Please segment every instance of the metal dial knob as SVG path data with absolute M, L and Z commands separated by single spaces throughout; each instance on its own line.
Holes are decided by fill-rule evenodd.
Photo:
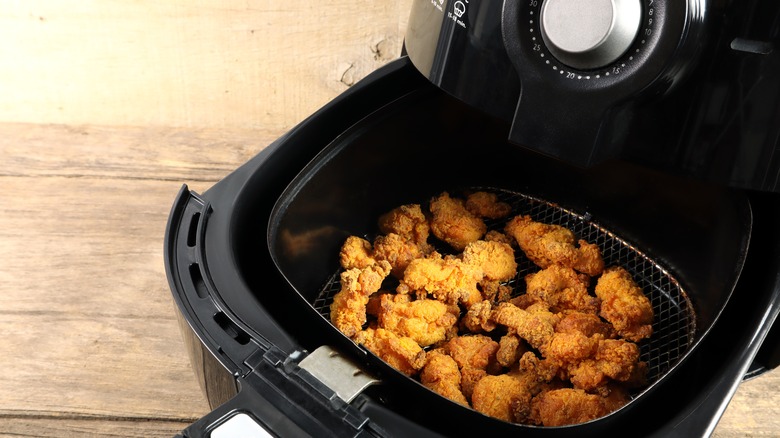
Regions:
M 543 39 L 551 54 L 562 63 L 576 69 L 587 70 L 603 67 L 615 61 L 627 51 L 638 34 L 642 18 L 642 9 L 641 0 L 545 0 L 540 11 L 540 26 Z

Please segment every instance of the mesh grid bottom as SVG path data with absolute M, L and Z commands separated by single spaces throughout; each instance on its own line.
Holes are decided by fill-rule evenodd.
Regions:
M 580 215 L 550 202 L 507 190 L 491 188 L 471 188 L 472 191 L 482 190 L 496 193 L 501 201 L 509 203 L 512 207 L 511 217 L 519 214 L 528 215 L 537 222 L 559 225 L 570 229 L 577 239 L 583 239 L 600 247 L 606 267 L 621 266 L 629 272 L 651 302 L 654 310 L 653 334 L 650 338 L 639 343 L 641 359 L 648 364 L 648 384 L 651 385 L 662 378 L 675 364 L 681 360 L 693 343 L 695 331 L 695 316 L 691 302 L 677 280 L 666 270 L 633 246 L 592 221 L 589 215 Z M 328 280 L 311 305 L 322 315 L 330 321 L 330 305 L 335 294 L 340 290 L 339 277 L 340 271 L 336 271 Z M 524 275 L 540 270 L 518 249 L 517 254 L 518 272 L 516 277 L 507 283 L 513 288 L 513 296 L 524 294 Z M 505 220 L 487 222 L 488 228 L 501 231 Z

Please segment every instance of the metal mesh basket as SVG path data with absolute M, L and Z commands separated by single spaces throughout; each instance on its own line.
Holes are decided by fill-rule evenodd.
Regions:
M 641 355 L 639 359 L 648 363 L 647 381 L 649 386 L 661 379 L 674 365 L 680 361 L 694 342 L 696 320 L 692 303 L 679 283 L 669 272 L 632 245 L 592 221 L 589 214 L 581 215 L 550 202 L 519 193 L 496 188 L 473 188 L 469 191 L 487 191 L 496 193 L 500 200 L 513 206 L 511 216 L 528 214 L 534 221 L 562 226 L 571 230 L 577 238 L 599 246 L 606 266 L 621 266 L 627 270 L 652 303 L 654 314 L 652 337 L 639 343 Z M 339 271 L 332 275 L 311 304 L 325 319 L 330 320 L 330 305 L 335 294 L 340 290 Z M 524 294 L 524 276 L 539 270 L 521 251 L 516 251 L 518 270 L 517 276 L 507 283 L 513 288 L 513 296 Z M 487 221 L 488 229 L 502 230 L 505 220 Z

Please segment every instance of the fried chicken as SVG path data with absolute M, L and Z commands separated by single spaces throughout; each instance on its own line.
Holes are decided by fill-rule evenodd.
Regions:
M 525 215 L 515 217 L 509 220 L 505 227 L 506 233 L 515 238 L 520 247 L 529 259 L 541 268 L 545 268 L 553 264 L 560 264 L 592 276 L 597 276 L 603 271 L 604 263 L 598 246 L 582 240 L 577 241 L 579 246 L 575 246 L 575 238 L 573 232 L 566 228 L 558 225 L 540 223 L 532 220 L 530 216 Z
M 643 372 L 646 367 L 639 362 L 640 351 L 635 343 L 620 339 L 598 340 L 598 345 L 595 353 L 592 358 L 585 359 L 570 365 L 568 369 L 570 380 L 574 387 L 591 392 L 603 388 L 612 381 L 623 382 L 630 382 L 636 379 L 643 379 L 642 374 L 638 375 L 637 371 Z
M 501 337 L 499 341 L 499 347 L 496 353 L 496 359 L 498 363 L 504 367 L 509 368 L 517 364 L 520 359 L 528 350 L 526 344 L 517 336 L 508 334 Z
M 505 302 L 498 305 L 492 312 L 492 319 L 497 323 L 507 327 L 514 333 L 526 341 L 534 348 L 538 349 L 548 343 L 552 337 L 554 332 L 553 324 L 546 318 L 519 308 L 511 303 Z
M 555 313 L 570 310 L 596 314 L 598 310 L 598 299 L 588 293 L 589 278 L 585 275 L 577 273 L 574 269 L 557 264 L 553 264 L 537 272 L 526 275 L 526 294 L 547 304 L 551 311 Z
M 420 374 L 420 380 L 422 384 L 439 394 L 462 405 L 469 406 L 469 402 L 464 395 L 461 389 L 461 373 L 458 365 L 453 358 L 439 350 L 432 350 L 426 354 L 426 363 Z
M 368 329 L 358 332 L 354 338 L 355 343 L 364 345 L 365 347 L 394 368 L 407 375 L 411 376 L 417 374 L 425 364 L 425 359 L 426 353 L 414 340 L 408 337 L 399 336 L 388 330 L 381 328 L 368 328 Z
M 616 335 L 614 330 L 610 324 L 604 321 L 596 314 L 573 311 L 571 312 L 566 312 L 554 328 L 556 333 L 571 333 L 578 332 L 590 337 L 598 334 L 607 339 L 614 338 Z
M 577 424 L 600 418 L 610 412 L 607 407 L 604 398 L 598 395 L 590 394 L 580 389 L 562 388 L 543 392 L 536 396 L 532 402 L 532 416 L 537 424 L 550 427 Z
M 389 262 L 392 267 L 391 274 L 397 278 L 401 278 L 409 263 L 413 260 L 428 255 L 433 251 L 433 247 L 425 243 L 418 243 L 393 232 L 389 234 L 377 236 L 374 241 L 373 248 L 371 255 L 375 260 L 385 260 Z
M 493 219 L 498 219 L 506 217 L 511 213 L 512 206 L 507 203 L 499 201 L 497 194 L 490 192 L 479 191 L 468 195 L 465 202 L 466 209 L 474 215 L 482 218 Z
M 600 316 L 612 324 L 619 335 L 629 340 L 636 342 L 648 338 L 652 335 L 653 310 L 651 302 L 643 293 L 641 288 L 636 284 L 628 271 L 621 267 L 613 267 L 606 270 L 598 280 L 595 289 L 595 294 L 601 301 Z
M 380 231 L 384 234 L 397 234 L 418 244 L 426 244 L 430 233 L 430 226 L 419 204 L 407 204 L 396 208 L 380 216 L 378 223 Z
M 469 308 L 461 319 L 461 323 L 465 329 L 473 333 L 490 332 L 495 329 L 496 324 L 492 319 L 492 312 L 493 308 L 492 303 L 488 300 L 484 300 L 474 304 Z
M 468 244 L 464 249 L 462 253 L 462 258 L 463 262 L 477 267 L 482 271 L 484 279 L 498 282 L 507 281 L 515 277 L 517 270 L 514 251 L 510 245 L 501 242 L 478 240 Z
M 349 236 L 342 245 L 339 255 L 340 264 L 343 269 L 348 270 L 355 268 L 360 269 L 364 269 L 377 263 L 373 256 L 373 249 L 371 244 L 368 240 L 355 236 Z
M 460 199 L 450 197 L 449 193 L 445 192 L 430 201 L 430 209 L 432 216 L 430 223 L 430 227 L 432 234 L 458 251 L 462 251 L 468 244 L 481 238 L 487 231 L 487 226 L 481 218 L 474 215 L 466 209 L 464 201 Z
M 498 343 L 487 336 L 483 335 L 468 335 L 453 338 L 444 345 L 442 349 L 455 360 L 459 367 L 462 377 L 461 385 L 463 394 L 469 399 L 471 399 L 474 386 L 479 380 L 490 373 L 497 373 L 501 367 L 496 360 L 496 353 L 498 349 Z
M 457 326 L 459 310 L 456 306 L 449 306 L 437 300 L 425 299 L 410 301 L 409 295 L 397 294 L 385 294 L 381 296 L 380 307 L 377 315 L 378 325 L 400 336 L 406 336 L 412 338 L 422 347 L 429 346 L 452 337 L 457 333 Z
M 482 279 L 483 273 L 478 267 L 465 263 L 461 259 L 454 257 L 443 257 L 437 253 L 432 253 L 429 257 L 412 260 L 406 269 L 396 292 L 404 294 L 415 293 L 420 297 L 430 295 L 439 300 L 449 304 L 461 303 L 467 308 L 483 299 L 476 284 Z
M 532 395 L 526 380 L 511 374 L 503 374 L 499 375 L 486 375 L 475 384 L 472 396 L 472 406 L 475 410 L 491 417 L 510 422 L 515 422 L 516 412 L 525 410 L 521 407 L 531 405 Z
M 335 296 L 330 308 L 331 323 L 343 333 L 352 339 L 367 321 L 366 310 L 370 295 L 378 291 L 383 281 L 389 274 L 391 268 L 388 262 L 382 261 L 363 269 L 353 268 L 340 273 L 341 289 Z

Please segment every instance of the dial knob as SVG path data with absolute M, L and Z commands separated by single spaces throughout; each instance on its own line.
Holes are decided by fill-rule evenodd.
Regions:
M 545 0 L 540 11 L 540 26 L 543 39 L 551 54 L 562 63 L 576 69 L 587 70 L 603 67 L 617 60 L 627 51 L 638 34 L 642 18 L 642 9 L 641 0 Z

